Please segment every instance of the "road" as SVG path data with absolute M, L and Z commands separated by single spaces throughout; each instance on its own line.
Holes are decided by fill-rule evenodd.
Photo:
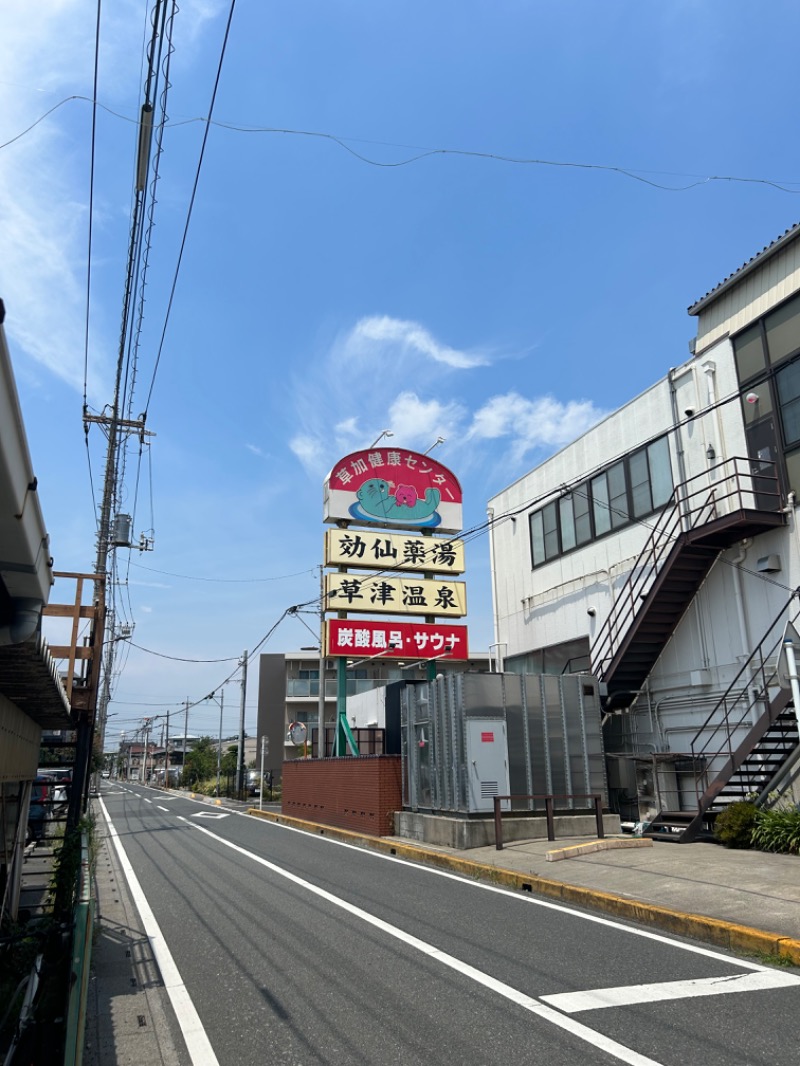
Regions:
M 146 921 L 195 1066 L 402 1064 L 458 1063 L 462 1066 L 505 1064 L 673 1066 L 796 1066 L 798 1053 L 793 1021 L 800 1010 L 800 976 L 519 893 L 515 893 L 142 786 L 105 785 L 102 800 L 117 841 L 130 864 L 131 887 Z

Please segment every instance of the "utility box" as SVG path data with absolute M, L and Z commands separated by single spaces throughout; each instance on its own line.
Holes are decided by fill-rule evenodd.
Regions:
M 590 796 L 600 794 L 608 803 L 598 682 L 590 675 L 533 675 L 468 673 L 444 675 L 429 683 L 405 687 L 401 694 L 401 751 L 403 758 L 403 805 L 406 810 L 466 815 L 491 813 L 495 795 L 519 796 L 510 805 L 514 811 L 545 811 L 545 795 L 557 795 L 565 809 L 583 809 L 591 804 Z
M 466 757 L 468 772 L 468 814 L 494 810 L 494 796 L 510 794 L 510 787 L 508 765 L 507 732 L 505 722 L 494 719 L 469 718 L 465 722 Z

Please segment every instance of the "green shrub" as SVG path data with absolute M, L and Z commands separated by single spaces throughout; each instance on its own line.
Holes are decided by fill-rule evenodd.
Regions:
M 726 846 L 732 848 L 748 848 L 752 846 L 752 835 L 756 822 L 758 810 L 754 803 L 746 801 L 732 802 L 727 808 L 719 813 L 714 824 L 714 834 L 717 839 Z
M 752 841 L 755 846 L 765 851 L 795 854 L 800 854 L 800 809 L 796 806 L 779 806 L 771 809 L 757 810 L 752 835 Z

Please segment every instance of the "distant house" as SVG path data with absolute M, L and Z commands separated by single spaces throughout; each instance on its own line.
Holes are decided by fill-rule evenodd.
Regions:
M 790 788 L 797 775 L 797 723 L 782 645 L 787 624 L 797 621 L 800 554 L 797 523 L 800 488 L 800 224 L 770 244 L 689 308 L 698 323 L 691 358 L 490 501 L 495 636 L 507 670 L 553 673 L 591 671 L 601 680 L 612 803 L 624 819 L 652 821 L 665 832 L 688 839 L 709 826 L 716 810 L 732 799 Z

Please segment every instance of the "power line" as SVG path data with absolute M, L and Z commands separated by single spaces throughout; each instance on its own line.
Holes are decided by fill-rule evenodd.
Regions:
M 162 332 L 144 411 L 145 419 L 149 409 L 156 377 L 158 372 L 177 285 L 190 224 L 211 124 L 211 117 L 213 113 L 234 12 L 236 0 L 231 1 L 209 108 L 209 114 L 205 127 L 182 238 L 166 311 Z
M 208 115 L 176 120 L 167 124 L 170 128 L 197 123 L 216 126 L 234 132 L 272 134 L 321 139 L 331 141 L 364 163 L 381 168 L 400 168 L 436 155 L 475 158 L 517 165 L 589 170 L 613 173 L 641 182 L 660 190 L 672 192 L 688 191 L 701 185 L 717 182 L 764 185 L 789 194 L 800 193 L 798 181 L 748 177 L 733 175 L 699 175 L 688 172 L 662 171 L 565 160 L 555 160 L 536 157 L 515 156 L 480 150 L 422 146 L 352 137 L 342 137 L 327 132 L 289 128 L 228 123 L 213 119 Z M 31 131 L 58 108 L 72 101 L 90 102 L 120 120 L 136 123 L 137 119 L 123 114 L 89 97 L 73 94 L 60 101 L 18 134 L 0 145 L 0 150 L 11 145 Z M 356 143 L 367 144 L 415 151 L 416 155 L 400 160 L 387 162 L 370 158 L 354 150 L 350 145 Z M 658 174 L 696 179 L 686 185 L 672 186 L 653 181 L 647 174 Z
M 183 579 L 217 583 L 241 583 L 248 584 L 279 581 L 314 573 L 313 569 L 305 569 L 301 571 L 272 577 L 235 579 L 231 578 L 214 578 L 197 575 L 189 575 L 161 570 L 133 562 L 131 565 L 137 568 L 164 575 Z

